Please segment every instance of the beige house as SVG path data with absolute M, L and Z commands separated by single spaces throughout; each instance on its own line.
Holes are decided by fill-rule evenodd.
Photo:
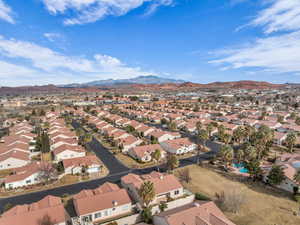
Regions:
M 151 204 L 157 204 L 163 201 L 167 201 L 169 199 L 175 199 L 183 196 L 184 192 L 183 187 L 174 175 L 170 174 L 165 174 L 157 172 L 153 172 L 146 175 L 141 175 L 141 176 L 131 173 L 121 178 L 121 185 L 126 188 L 133 199 L 142 204 L 143 204 L 142 199 L 138 195 L 139 189 L 144 182 L 148 181 L 153 182 L 156 195 Z
M 95 222 L 99 222 L 103 220 L 112 219 L 119 216 L 131 214 L 133 207 L 132 202 L 126 190 L 120 188 L 115 184 L 110 183 L 106 183 L 93 190 L 82 190 L 79 194 L 74 195 L 73 200 L 75 210 L 78 217 L 77 220 L 80 224 Z
M 40 225 L 43 218 L 48 215 L 52 221 L 55 221 L 53 225 L 67 225 L 67 221 L 70 221 L 70 217 L 66 211 L 64 205 L 59 197 L 49 195 L 39 201 L 31 204 L 18 205 L 3 213 L 0 217 L 0 225 Z

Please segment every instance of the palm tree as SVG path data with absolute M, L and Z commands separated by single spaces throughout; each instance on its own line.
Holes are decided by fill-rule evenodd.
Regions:
M 288 148 L 289 152 L 293 152 L 293 148 L 296 142 L 297 138 L 295 134 L 296 133 L 289 133 L 287 136 L 285 142 L 286 140 L 286 144 Z
M 238 143 L 239 145 L 243 139 L 245 135 L 245 132 L 243 127 L 241 126 L 238 127 L 238 128 L 233 131 L 233 137 L 234 141 Z
M 161 151 L 158 149 L 157 149 L 151 154 L 153 155 L 151 155 L 153 159 L 157 162 L 157 170 L 159 170 L 159 167 L 158 162 L 160 161 L 161 157 Z
M 239 164 L 240 163 L 243 161 L 245 155 L 244 150 L 243 152 L 240 148 L 236 153 L 236 158 Z
M 197 121 L 196 126 L 196 128 L 199 135 L 199 133 L 202 127 L 202 125 L 201 121 Z
M 141 198 L 145 207 L 148 207 L 150 204 L 154 199 L 156 194 L 155 191 L 154 184 L 150 181 L 145 181 L 141 186 L 139 189 L 139 195 Z
M 209 138 L 209 136 L 207 130 L 201 129 L 199 132 L 199 138 L 202 143 L 204 148 L 206 148 L 206 143 Z M 198 148 L 198 151 L 197 164 L 199 164 L 200 156 L 200 152 L 201 148 Z
M 206 128 L 209 138 L 211 137 L 211 134 L 213 130 L 214 126 L 212 123 L 209 123 Z
M 256 158 L 257 156 L 257 152 L 255 147 L 250 145 L 248 145 L 243 149 L 244 155 L 245 162 L 246 161 L 250 161 Z
M 227 167 L 228 164 L 232 162 L 234 156 L 234 152 L 231 146 L 227 145 L 223 145 L 220 150 L 219 152 L 219 156 L 223 162 L 224 162 L 226 167 Z

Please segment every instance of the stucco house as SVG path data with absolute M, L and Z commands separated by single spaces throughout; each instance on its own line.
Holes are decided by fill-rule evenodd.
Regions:
M 178 138 L 180 139 L 168 140 L 167 141 L 160 143 L 160 144 L 164 150 L 170 153 L 175 154 L 184 154 L 193 151 L 197 149 L 197 145 L 189 140 L 188 138 Z
M 133 199 L 141 204 L 144 204 L 138 193 L 141 186 L 144 182 L 149 181 L 153 183 L 156 195 L 154 199 L 151 204 L 157 204 L 163 201 L 166 201 L 171 198 L 174 199 L 181 197 L 184 195 L 183 187 L 177 179 L 173 174 L 165 174 L 157 172 L 152 172 L 152 173 L 140 176 L 135 174 L 131 173 L 121 178 L 121 186 L 127 189 L 130 195 Z
M 0 217 L 0 225 L 40 225 L 44 217 L 48 215 L 51 221 L 55 221 L 53 225 L 67 225 L 70 220 L 70 217 L 66 210 L 65 211 L 64 205 L 59 197 L 49 195 L 39 201 L 31 204 L 18 205 L 14 207 L 3 213 Z
M 133 209 L 133 205 L 131 200 L 126 190 L 120 188 L 115 184 L 109 183 L 105 183 L 98 188 L 91 190 L 83 190 L 77 194 L 73 198 L 74 208 L 76 213 L 78 217 L 77 220 L 80 224 L 84 224 L 86 222 L 98 222 L 123 215 L 126 215 L 131 213 Z

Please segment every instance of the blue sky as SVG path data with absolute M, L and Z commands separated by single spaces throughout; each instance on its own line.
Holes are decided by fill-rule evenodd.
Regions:
M 300 82 L 300 0 L 294 0 L 28 0 L 24 1 L 12 0 L 0 0 L 0 86 L 9 86 L 55 84 L 82 82 L 111 78 L 115 79 L 134 77 L 140 75 L 156 75 L 203 83 L 218 81 L 251 80 L 262 80 L 276 83 L 291 82 Z

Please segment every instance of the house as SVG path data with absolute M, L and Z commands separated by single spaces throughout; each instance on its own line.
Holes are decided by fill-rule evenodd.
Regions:
M 129 214 L 133 211 L 133 205 L 131 200 L 126 190 L 119 188 L 116 184 L 108 183 L 108 182 L 95 189 L 91 190 L 83 190 L 77 194 L 73 198 L 73 202 L 75 211 L 78 217 L 77 219 L 79 223 L 84 224 L 84 222 L 95 222 Z
M 157 204 L 163 201 L 166 201 L 171 198 L 174 199 L 181 197 L 184 195 L 183 187 L 177 179 L 173 174 L 165 174 L 157 172 L 152 172 L 152 173 L 140 176 L 135 174 L 131 173 L 121 178 L 121 183 L 122 187 L 126 188 L 133 199 L 143 204 L 142 200 L 139 196 L 138 192 L 142 184 L 147 181 L 153 183 L 155 191 L 155 197 L 151 204 Z
M 148 136 L 156 138 L 159 143 L 162 142 L 166 141 L 167 140 L 171 140 L 177 138 L 179 138 L 181 135 L 179 133 L 175 132 L 168 132 L 160 130 L 154 130 L 154 131 L 148 134 Z
M 188 204 L 169 210 L 160 213 L 154 216 L 153 221 L 153 225 L 184 225 L 182 224 L 189 225 L 234 225 L 234 223 L 229 220 L 223 213 L 215 204 L 214 202 L 210 201 L 195 201 L 195 202 Z
M 66 159 L 74 158 L 78 157 L 82 157 L 86 155 L 86 151 L 80 146 L 79 145 L 75 146 L 65 144 L 53 149 L 52 153 L 55 161 L 60 161 Z
M 254 125 L 256 126 L 254 127 L 258 128 L 263 125 L 264 125 L 272 129 L 276 129 L 280 127 L 281 127 L 281 123 L 279 123 L 276 121 L 260 121 Z
M 56 148 L 61 146 L 62 145 L 67 144 L 65 145 L 70 145 L 74 146 L 78 145 L 78 141 L 76 139 L 72 138 L 59 138 L 61 137 L 54 139 L 56 140 L 51 141 L 51 144 L 50 149 L 52 150 Z
M 0 155 L 0 170 L 3 170 L 16 168 L 24 166 L 30 162 L 29 154 L 24 152 L 18 151 L 10 151 L 10 152 Z
M 164 142 L 160 143 L 163 149 L 168 152 L 170 153 L 177 154 L 184 154 L 193 151 L 197 149 L 197 145 L 189 140 L 188 138 L 180 138 L 178 139 L 168 140 Z
M 298 183 L 294 180 L 294 176 L 300 168 L 300 154 L 295 153 L 291 154 L 292 153 L 286 153 L 277 158 L 276 162 L 275 160 L 275 165 L 281 166 L 283 169 L 285 175 L 285 179 L 281 184 L 277 185 L 277 187 L 289 192 L 294 193 L 294 192 L 299 190 L 300 184 Z M 272 168 L 272 166 L 266 166 L 261 168 L 264 170 L 264 181 L 268 183 L 268 175 Z
M 7 176 L 4 181 L 6 190 L 7 189 L 11 189 L 31 185 L 37 184 L 41 182 L 40 178 L 40 174 L 42 166 L 42 162 L 32 162 L 32 163 L 16 169 L 14 170 L 12 175 Z
M 93 173 L 100 172 L 102 167 L 100 160 L 94 155 L 90 155 L 88 156 L 80 157 L 68 159 L 63 160 L 62 162 L 64 169 L 64 173 L 67 174 L 79 174 L 83 172 L 90 173 L 88 174 Z
M 275 130 L 274 135 L 274 139 L 273 139 L 275 144 L 280 145 L 282 145 L 287 136 L 287 133 L 276 132 Z
M 59 197 L 49 195 L 37 202 L 31 204 L 19 205 L 16 206 L 3 213 L 0 217 L 0 225 L 40 225 L 42 220 L 45 216 L 49 216 L 51 221 L 55 221 L 53 225 L 67 225 L 67 221 L 70 221 L 70 217 L 66 211 L 64 205 Z
M 161 158 L 164 158 L 165 156 L 165 152 L 159 144 L 150 144 L 152 145 L 147 145 L 139 146 L 129 149 L 128 154 L 132 157 L 143 162 L 148 162 L 152 160 L 152 153 L 153 153 L 157 150 L 159 150 L 161 153 Z
M 132 135 L 131 135 L 127 136 L 128 137 L 118 139 L 119 145 L 120 147 L 121 145 L 122 151 L 123 152 L 127 153 L 130 148 L 133 148 L 139 145 L 143 142 L 142 140 L 137 138 Z
M 144 125 L 142 125 L 139 127 L 135 129 L 142 134 L 144 135 L 142 136 L 148 136 L 150 132 L 151 133 L 153 130 L 154 132 L 154 129 L 148 126 L 143 124 Z

